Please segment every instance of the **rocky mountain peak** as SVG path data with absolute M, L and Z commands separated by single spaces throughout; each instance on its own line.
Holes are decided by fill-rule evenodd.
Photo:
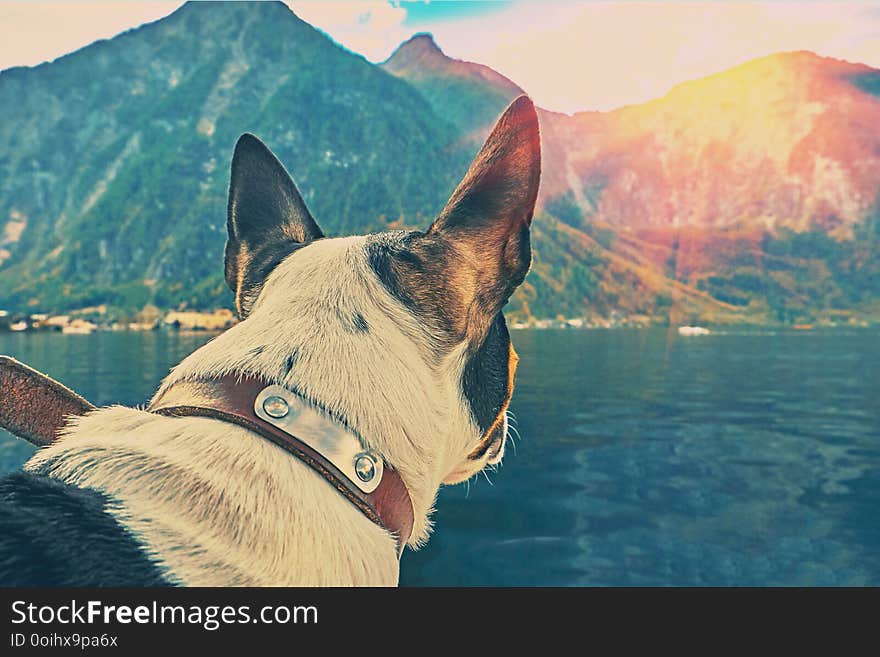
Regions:
M 439 47 L 431 33 L 417 33 L 399 46 L 389 58 L 386 63 L 397 62 L 404 61 L 409 64 L 418 61 L 424 63 L 423 60 L 433 58 L 438 58 L 447 59 L 441 48 Z

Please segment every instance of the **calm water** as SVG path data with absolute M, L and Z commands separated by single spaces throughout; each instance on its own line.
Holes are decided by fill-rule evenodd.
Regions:
M 880 585 L 880 332 L 869 330 L 729 333 L 686 339 L 663 330 L 623 331 L 517 331 L 512 335 L 522 358 L 513 409 L 522 436 L 498 473 L 441 492 L 434 535 L 426 549 L 403 557 L 401 580 L 406 585 Z M 145 402 L 169 366 L 200 345 L 208 336 L 151 333 L 80 336 L 1 334 L 0 350 L 54 375 L 98 404 Z M 14 470 L 25 461 L 32 449 L 6 435 L 0 437 L 0 471 Z

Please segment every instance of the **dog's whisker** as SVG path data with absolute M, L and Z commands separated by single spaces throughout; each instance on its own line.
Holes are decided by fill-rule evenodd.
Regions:
M 513 433 L 509 432 L 507 436 L 515 454 L 517 453 L 517 441 L 523 438 L 517 429 L 511 427 Z
M 517 439 L 522 439 L 521 433 L 519 431 L 516 427 L 512 426 L 508 427 L 515 435 Z

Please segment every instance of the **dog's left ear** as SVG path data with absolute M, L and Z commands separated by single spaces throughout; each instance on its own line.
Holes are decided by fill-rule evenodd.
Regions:
M 531 260 L 529 229 L 538 192 L 540 176 L 540 140 L 538 118 L 532 101 L 525 95 L 514 100 L 501 117 L 437 220 L 427 232 L 427 236 L 440 236 L 459 254 L 466 270 L 457 274 L 465 301 L 481 320 L 493 318 L 526 276 Z
M 249 314 L 267 276 L 283 259 L 297 248 L 324 235 L 310 214 L 292 179 L 280 162 L 257 137 L 246 133 L 240 137 L 235 147 L 232 161 L 227 220 L 228 236 L 225 253 L 225 278 L 234 295 L 239 316 L 243 319 Z

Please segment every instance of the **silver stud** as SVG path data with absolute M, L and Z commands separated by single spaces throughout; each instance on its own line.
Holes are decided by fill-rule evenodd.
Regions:
M 360 480 L 364 482 L 368 482 L 372 480 L 376 473 L 376 465 L 375 458 L 371 455 L 365 452 L 355 456 L 354 463 L 355 472 Z
M 271 418 L 281 418 L 286 416 L 289 411 L 289 405 L 285 399 L 277 395 L 273 395 L 266 398 L 263 402 L 263 409 Z

